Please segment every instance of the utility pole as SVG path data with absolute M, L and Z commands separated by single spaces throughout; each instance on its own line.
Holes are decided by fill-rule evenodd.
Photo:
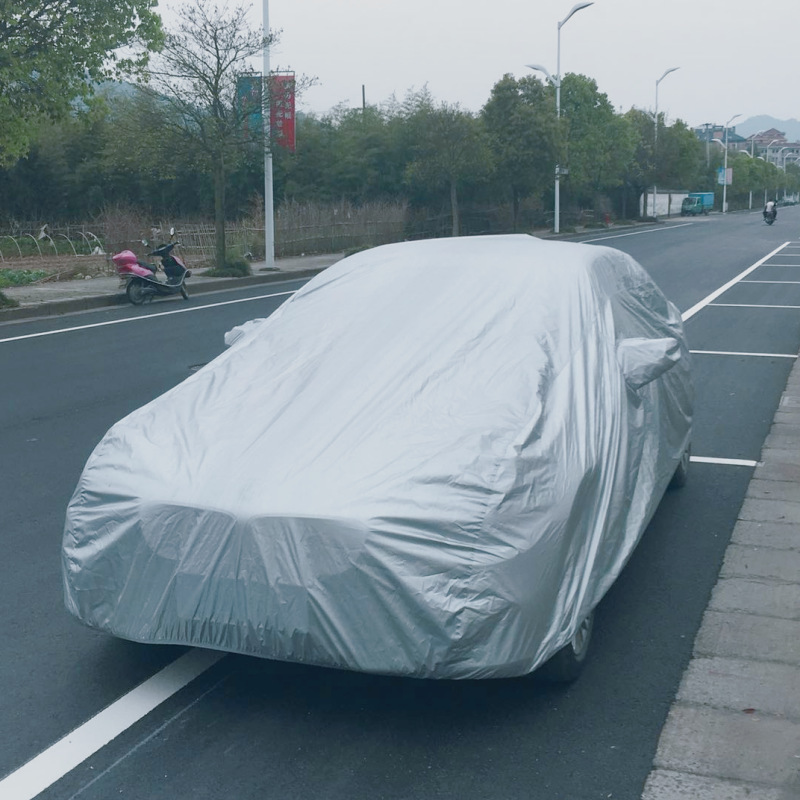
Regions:
M 271 141 L 270 116 L 270 75 L 269 30 L 269 0 L 263 0 L 263 26 L 264 44 L 263 55 L 262 102 L 263 125 L 265 149 L 264 154 L 264 210 L 265 232 L 265 252 L 266 268 L 271 270 L 275 266 L 275 253 L 273 179 Z

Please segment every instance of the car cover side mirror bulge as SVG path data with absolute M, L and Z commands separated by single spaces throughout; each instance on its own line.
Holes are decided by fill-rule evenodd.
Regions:
M 670 337 L 661 339 L 638 338 L 630 338 L 620 341 L 617 346 L 617 358 L 627 383 L 634 390 L 638 390 L 662 375 L 676 365 L 681 358 L 680 344 L 675 338 Z

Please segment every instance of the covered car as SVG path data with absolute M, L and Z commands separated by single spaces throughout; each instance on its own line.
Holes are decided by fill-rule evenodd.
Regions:
M 382 246 L 347 257 L 314 278 L 270 316 L 232 331 L 230 348 L 185 381 L 114 425 L 90 456 L 68 508 L 62 545 L 66 607 L 85 624 L 138 642 L 184 644 L 281 660 L 386 674 L 436 678 L 483 678 L 525 675 L 560 653 L 581 661 L 591 613 L 625 565 L 668 485 L 688 460 L 692 407 L 690 365 L 679 313 L 635 260 L 615 249 L 511 235 L 419 241 Z

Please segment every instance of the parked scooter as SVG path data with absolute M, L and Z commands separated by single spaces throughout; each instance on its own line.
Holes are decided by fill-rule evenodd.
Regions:
M 161 265 L 155 265 L 140 261 L 132 251 L 126 250 L 111 256 L 118 273 L 126 282 L 125 292 L 128 299 L 133 305 L 140 305 L 146 301 L 152 301 L 153 297 L 172 295 L 180 293 L 184 299 L 188 299 L 189 295 L 184 282 L 191 274 L 182 259 L 171 252 L 180 242 L 172 242 L 161 246 L 150 252 L 147 256 L 155 256 L 161 259 Z M 160 267 L 166 275 L 166 281 L 159 280 L 156 274 Z

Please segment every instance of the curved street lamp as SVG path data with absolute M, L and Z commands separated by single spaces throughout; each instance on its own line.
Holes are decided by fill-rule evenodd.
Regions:
M 560 41 L 561 29 L 576 12 L 593 5 L 593 0 L 589 2 L 579 2 L 571 9 L 564 19 L 557 23 L 557 56 L 556 75 L 552 76 L 546 68 L 537 64 L 526 64 L 528 68 L 542 72 L 550 83 L 556 88 L 556 104 L 557 118 L 560 118 L 560 99 L 561 83 L 560 52 L 561 48 Z M 554 199 L 554 233 L 558 234 L 560 230 L 560 179 L 562 172 L 561 164 L 556 164 L 555 170 Z
M 657 144 L 658 122 L 658 88 L 661 81 L 670 73 L 676 71 L 680 67 L 674 67 L 666 70 L 662 75 L 655 83 L 655 111 L 654 120 L 655 124 L 654 137 L 653 164 L 654 169 L 653 198 L 653 217 L 657 218 L 656 202 L 657 200 L 656 177 L 656 162 Z
M 727 172 L 728 150 L 728 131 L 731 122 L 741 116 L 741 114 L 736 114 L 727 121 L 725 125 L 725 145 L 724 160 L 723 185 L 722 214 L 727 213 Z

